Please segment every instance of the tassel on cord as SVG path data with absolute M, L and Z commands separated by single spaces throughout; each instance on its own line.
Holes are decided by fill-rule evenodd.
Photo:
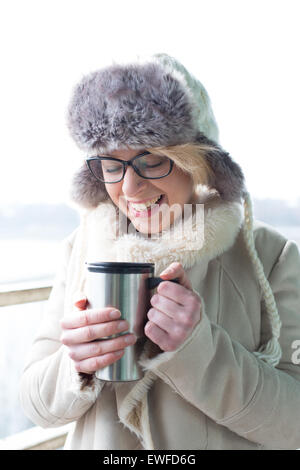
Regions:
M 272 337 L 268 342 L 260 347 L 254 354 L 262 360 L 271 365 L 275 366 L 279 363 L 282 353 L 279 341 L 281 323 L 276 304 L 272 290 L 268 281 L 265 276 L 262 264 L 258 257 L 254 242 L 253 229 L 253 219 L 252 204 L 250 194 L 247 192 L 243 192 L 245 220 L 243 226 L 243 233 L 247 248 L 252 261 L 255 268 L 262 291 L 266 307 L 267 316 L 271 327 Z

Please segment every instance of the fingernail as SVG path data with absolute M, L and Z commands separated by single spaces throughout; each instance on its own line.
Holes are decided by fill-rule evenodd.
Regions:
M 135 343 L 136 339 L 135 335 L 131 335 L 124 338 L 124 339 L 127 344 L 131 344 Z
M 112 310 L 110 313 L 110 318 L 112 319 L 116 319 L 120 317 L 121 316 L 121 312 L 118 310 Z
M 166 268 L 168 269 L 165 269 L 162 273 L 161 271 L 160 276 L 171 273 L 172 269 Z
M 120 350 L 113 353 L 115 354 L 113 355 L 117 356 L 121 356 L 123 354 L 124 350 Z
M 84 304 L 84 306 L 86 302 L 86 298 L 78 298 L 74 303 L 74 305 L 78 306 L 78 304 L 81 305 L 79 304 Z
M 128 324 L 127 321 L 123 320 L 125 321 L 121 321 L 118 325 L 118 330 L 120 331 L 125 329 L 128 328 Z

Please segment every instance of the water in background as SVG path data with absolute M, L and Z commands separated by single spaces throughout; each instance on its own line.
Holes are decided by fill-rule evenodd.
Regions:
M 25 358 L 30 348 L 42 317 L 45 302 L 37 302 L 0 308 L 1 319 L 0 340 L 0 378 L 1 382 L 0 391 L 0 438 L 16 433 L 35 425 L 24 416 L 18 400 L 18 386 L 24 364 Z M 31 280 L 37 280 L 53 279 L 59 262 L 60 248 L 60 242 L 51 240 L 0 240 L 0 258 L 1 262 L 0 279 L 0 287 L 3 287 L 3 283 L 19 282 Z M 300 227 L 283 226 L 276 229 L 287 237 L 296 241 L 300 247 Z

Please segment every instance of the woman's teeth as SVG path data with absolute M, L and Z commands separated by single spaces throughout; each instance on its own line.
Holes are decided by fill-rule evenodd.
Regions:
M 159 196 L 154 198 L 144 203 L 131 203 L 131 206 L 137 211 L 141 211 L 141 212 L 146 210 L 151 207 L 151 205 L 155 204 L 161 197 L 161 195 Z

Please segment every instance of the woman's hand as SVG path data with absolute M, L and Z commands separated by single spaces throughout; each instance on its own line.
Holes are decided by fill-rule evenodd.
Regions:
M 135 343 L 137 338 L 134 334 L 127 334 L 111 339 L 100 339 L 102 338 L 120 333 L 128 330 L 129 326 L 128 321 L 118 320 L 122 314 L 117 310 L 111 307 L 100 309 L 86 309 L 87 299 L 83 294 L 74 304 L 77 311 L 71 316 L 66 317 L 61 320 L 61 326 L 63 331 L 60 339 L 62 343 L 68 347 L 69 351 L 69 355 L 74 362 L 77 371 L 91 374 L 100 369 L 119 360 L 124 353 L 124 348 Z
M 174 351 L 188 338 L 201 318 L 201 299 L 192 289 L 191 283 L 186 274 L 181 263 L 174 262 L 165 270 L 159 275 L 165 280 L 179 278 L 180 284 L 169 282 L 161 282 L 157 288 L 157 293 L 152 296 L 151 301 L 152 308 L 148 311 L 148 321 L 144 330 L 147 337 L 164 351 Z

